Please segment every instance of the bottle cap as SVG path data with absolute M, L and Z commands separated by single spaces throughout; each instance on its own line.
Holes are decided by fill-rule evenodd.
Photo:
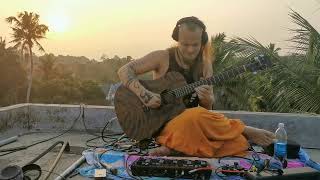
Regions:
M 280 128 L 284 128 L 284 123 L 279 123 L 278 126 Z

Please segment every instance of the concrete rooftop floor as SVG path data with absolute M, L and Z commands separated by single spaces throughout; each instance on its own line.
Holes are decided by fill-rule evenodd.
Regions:
M 85 142 L 95 136 L 89 134 L 85 132 L 69 132 L 59 137 L 44 143 L 39 144 L 24 150 L 0 157 L 0 168 L 9 165 L 17 165 L 21 167 L 36 157 L 54 143 L 58 141 L 68 141 L 71 147 L 71 152 L 64 152 L 54 171 L 55 174 L 52 174 L 49 179 L 55 179 L 57 176 L 56 174 L 61 174 L 63 172 L 72 164 L 81 157 L 82 151 L 89 148 L 88 146 L 87 148 Z M 38 141 L 52 137 L 61 134 L 57 133 L 39 132 L 41 133 L 35 133 L 29 134 L 19 137 L 18 141 L 1 147 L 1 149 L 16 147 L 24 145 L 28 145 Z M 40 159 L 34 164 L 39 164 L 43 171 L 43 176 L 45 175 L 54 161 L 59 151 L 62 146 L 58 145 L 54 149 Z M 307 150 L 311 158 L 317 162 L 320 162 L 320 150 Z M 91 144 L 101 145 L 105 144 L 100 137 L 99 139 L 93 141 Z M 87 179 L 78 175 L 71 179 Z M 3 137 L 3 134 L 0 136 Z
M 41 153 L 45 151 L 49 147 L 56 142 L 59 141 L 69 142 L 70 148 L 70 152 L 64 152 L 59 161 L 53 172 L 56 173 L 51 175 L 48 179 L 54 179 L 58 176 L 56 174 L 60 174 L 64 172 L 65 170 L 82 156 L 81 154 L 83 150 L 88 149 L 84 143 L 95 136 L 80 132 L 69 132 L 59 137 L 49 141 L 34 146 L 27 149 L 0 157 L 0 167 L 7 166 L 8 164 L 13 165 L 17 165 L 21 167 L 35 158 Z M 61 133 L 35 133 L 26 135 L 19 137 L 18 141 L 4 146 L 0 148 L 2 149 L 16 147 L 27 145 L 46 139 L 59 135 Z M 34 163 L 40 166 L 43 171 L 43 178 L 47 173 L 50 168 L 63 145 L 59 144 L 52 150 L 47 154 Z M 92 142 L 97 142 L 97 145 L 103 145 L 104 143 L 101 138 Z M 87 179 L 78 175 L 72 179 Z

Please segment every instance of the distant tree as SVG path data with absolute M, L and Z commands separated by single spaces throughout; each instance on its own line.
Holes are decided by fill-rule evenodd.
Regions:
M 130 56 L 127 56 L 126 60 L 129 61 L 133 60 L 134 59 Z
M 100 100 L 105 101 L 105 96 L 102 90 L 102 89 L 96 81 L 88 80 L 84 81 L 82 81 L 81 85 L 79 90 L 80 90 L 82 94 L 81 98 L 83 101 L 84 102 L 92 101 L 96 101 Z
M 112 59 L 116 60 L 120 60 L 121 58 L 117 55 L 115 55 Z
M 280 48 L 276 48 L 275 44 L 274 43 L 270 43 L 267 47 L 270 51 L 270 53 L 274 54 L 278 56 L 279 56 L 278 52 L 282 49 Z
M 47 80 L 51 78 L 53 78 L 54 74 L 56 73 L 55 68 L 55 56 L 52 54 L 47 54 L 44 56 L 40 57 L 40 61 L 39 68 L 42 74 L 42 78 L 43 80 Z
M 0 56 L 4 55 L 6 50 L 6 40 L 1 37 L 0 38 Z
M 109 59 L 109 58 L 106 54 L 102 54 L 102 57 L 101 55 L 100 60 L 104 61 Z
M 14 38 L 11 42 L 15 43 L 15 47 L 20 47 L 23 52 L 27 46 L 29 53 L 30 63 L 30 67 L 28 79 L 28 87 L 27 91 L 26 102 L 29 104 L 32 85 L 33 65 L 33 56 L 32 49 L 34 45 L 38 46 L 38 47 L 40 51 L 44 51 L 44 49 L 38 41 L 41 39 L 45 38 L 45 35 L 48 30 L 49 32 L 48 26 L 39 23 L 39 15 L 31 12 L 23 11 L 25 12 L 18 13 L 17 17 L 11 16 L 7 18 L 6 19 L 7 22 L 14 25 L 11 28 L 13 32 L 12 37 Z
M 11 55 L 15 56 L 16 55 L 15 50 L 13 47 L 5 47 L 7 46 L 7 42 L 6 42 L 5 38 L 4 38 L 0 36 L 0 56 Z
M 22 93 L 26 88 L 26 74 L 20 63 L 18 61 L 18 56 L 12 53 L 8 53 L 6 54 L 0 55 L 0 106 L 4 106 L 12 104 L 21 103 L 21 97 Z

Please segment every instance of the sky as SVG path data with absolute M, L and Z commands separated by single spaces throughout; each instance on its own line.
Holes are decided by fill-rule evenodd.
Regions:
M 320 0 L 200 0 L 196 1 L 192 0 L 94 0 L 87 1 L 71 0 L 11 0 L 2 2 L 0 14 L 0 36 L 5 37 L 8 42 L 11 38 L 11 33 L 10 25 L 5 21 L 5 17 L 16 16 L 18 12 L 26 11 L 36 13 L 40 15 L 40 23 L 48 25 L 50 30 L 46 36 L 47 38 L 40 41 L 47 53 L 51 53 L 58 55 L 85 56 L 89 58 L 99 60 L 103 54 L 110 58 L 116 55 L 121 57 L 130 56 L 137 58 L 141 57 L 154 50 L 165 49 L 171 46 L 175 43 L 171 36 L 172 31 L 177 21 L 181 18 L 187 16 L 195 16 L 202 20 L 206 25 L 209 36 L 224 32 L 229 38 L 240 37 L 244 38 L 253 37 L 263 44 L 275 43 L 277 46 L 282 48 L 281 54 L 288 52 L 288 44 L 287 40 L 293 35 L 289 33 L 288 28 L 295 27 L 288 15 L 290 8 L 298 12 L 305 18 L 320 32 Z M 37 55 L 42 55 L 42 52 L 35 51 Z

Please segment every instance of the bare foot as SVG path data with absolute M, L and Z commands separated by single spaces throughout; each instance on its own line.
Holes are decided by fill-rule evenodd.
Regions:
M 275 137 L 274 133 L 271 132 L 263 129 L 253 128 L 255 127 L 246 126 L 243 133 L 248 139 L 249 140 L 258 145 L 263 146 L 267 146 L 271 144 L 275 138 Z
M 167 156 L 171 154 L 171 149 L 167 148 L 169 147 L 163 146 L 159 146 L 161 147 L 154 148 L 150 150 L 149 151 L 149 155 L 152 156 Z

